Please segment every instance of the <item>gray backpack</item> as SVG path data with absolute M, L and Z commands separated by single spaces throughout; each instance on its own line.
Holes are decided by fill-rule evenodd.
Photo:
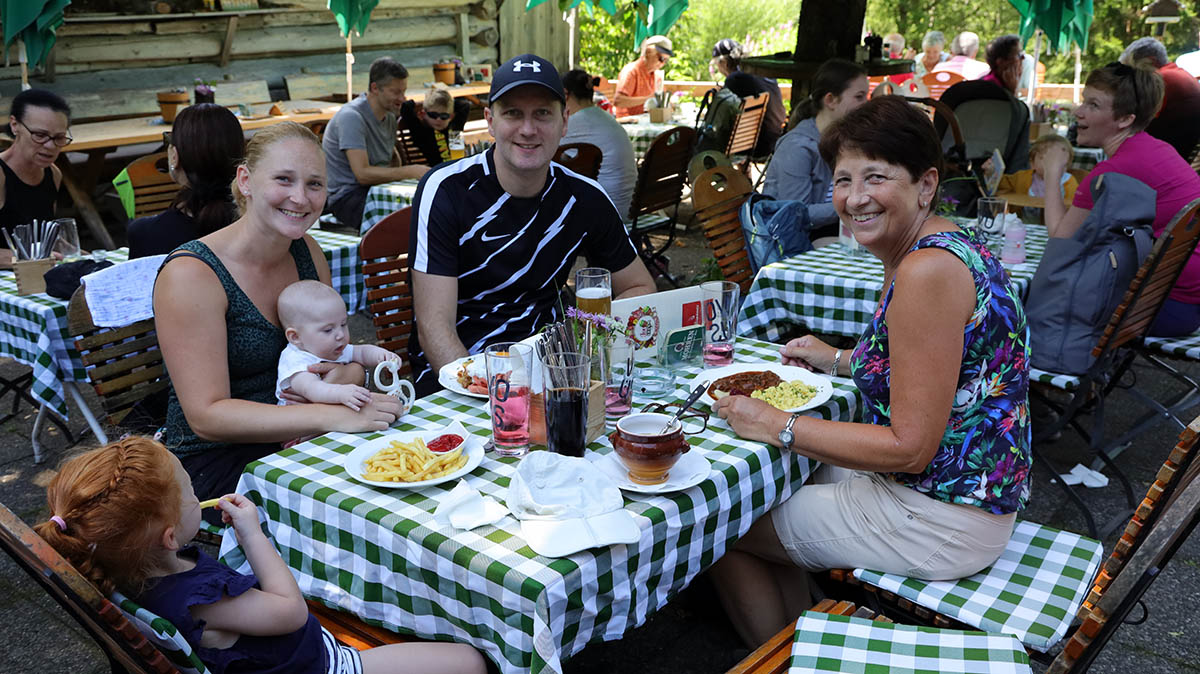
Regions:
M 1125 175 L 1111 172 L 1099 175 L 1090 185 L 1095 205 L 1079 230 L 1069 239 L 1051 238 L 1031 283 L 1026 311 L 1031 337 L 1031 364 L 1037 368 L 1055 373 L 1082 374 L 1095 362 L 1091 352 L 1141 264 L 1153 245 L 1152 227 L 1156 210 L 1156 192 L 1144 183 Z

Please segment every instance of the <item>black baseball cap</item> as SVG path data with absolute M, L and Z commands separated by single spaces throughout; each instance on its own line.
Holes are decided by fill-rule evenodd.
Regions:
M 523 54 L 507 61 L 497 68 L 493 76 L 489 96 L 489 104 L 493 103 L 513 88 L 527 84 L 538 84 L 552 92 L 558 100 L 565 103 L 565 95 L 560 77 L 556 69 L 549 61 L 532 54 Z

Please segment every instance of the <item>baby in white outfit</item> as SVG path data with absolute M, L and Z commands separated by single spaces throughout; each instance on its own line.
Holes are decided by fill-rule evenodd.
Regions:
M 394 354 L 378 346 L 367 344 L 352 345 L 348 343 L 347 313 L 345 305 L 339 294 L 329 286 L 315 280 L 303 280 L 290 285 L 281 292 L 277 305 L 279 320 L 284 327 L 288 345 L 281 354 L 278 365 L 276 395 L 280 405 L 287 404 L 281 394 L 288 389 L 311 402 L 342 404 L 357 411 L 371 400 L 371 393 L 362 386 L 351 384 L 333 384 L 323 381 L 320 375 L 308 371 L 308 366 L 321 362 L 349 363 L 356 362 L 370 370 L 383 361 L 396 358 Z

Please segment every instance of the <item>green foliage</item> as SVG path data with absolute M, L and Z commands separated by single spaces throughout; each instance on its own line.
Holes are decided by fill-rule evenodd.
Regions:
M 710 80 L 716 77 L 708 71 L 712 47 L 719 39 L 732 38 L 745 45 L 751 43 L 756 47 L 752 54 L 769 54 L 777 51 L 794 49 L 796 37 L 795 24 L 799 14 L 799 2 L 795 0 L 759 0 L 732 2 L 725 0 L 690 0 L 688 9 L 669 31 L 676 55 L 668 64 L 666 77 L 673 80 Z M 619 17 L 613 17 L 602 11 L 596 11 L 589 17 L 585 11 L 580 14 L 581 67 L 614 80 L 622 67 L 639 56 L 633 42 L 636 9 L 631 1 L 618 2 Z
M 667 78 L 679 80 L 714 80 L 708 65 L 713 43 L 728 36 L 746 45 L 748 54 L 762 55 L 794 49 L 800 1 L 796 0 L 691 0 L 689 8 L 669 32 L 677 54 L 668 65 Z M 924 32 L 941 29 L 949 41 L 958 31 L 969 30 L 979 34 L 984 44 L 993 37 L 1018 31 L 1020 19 L 1018 11 L 1006 0 L 871 0 L 867 5 L 865 28 L 874 34 L 902 33 L 908 46 L 919 52 Z M 638 57 L 633 42 L 634 24 L 638 9 L 633 0 L 618 1 L 619 16 L 615 18 L 598 9 L 591 18 L 581 11 L 581 68 L 615 79 L 622 66 Z M 1151 35 L 1154 27 L 1145 23 L 1139 12 L 1148 0 L 1094 0 L 1094 18 L 1087 48 L 1082 54 L 1082 80 L 1093 69 L 1117 59 L 1127 44 L 1140 37 Z M 1184 6 L 1182 22 L 1168 25 L 1163 40 L 1171 57 L 1196 49 L 1200 19 Z M 1072 52 L 1046 54 L 1043 46 L 1042 62 L 1047 66 L 1046 82 L 1073 82 L 1075 57 Z M 1033 39 L 1024 45 L 1027 52 L 1034 52 Z
M 970 4 L 959 0 L 874 0 L 867 5 L 866 28 L 877 35 L 896 31 L 905 36 L 907 46 L 919 51 L 925 31 L 941 30 L 949 41 L 958 31 L 969 30 L 979 34 L 984 44 L 993 37 L 1019 31 L 1020 15 L 1007 0 L 974 0 Z M 1081 55 L 1082 67 L 1081 80 L 1085 79 L 1090 70 L 1116 60 L 1127 45 L 1135 39 L 1152 34 L 1152 27 L 1145 23 L 1139 11 L 1147 2 L 1143 0 L 1094 0 L 1094 17 L 1087 48 Z M 1162 39 L 1171 58 L 1196 48 L 1197 29 L 1200 21 L 1185 8 L 1182 21 L 1168 26 Z M 1047 67 L 1046 82 L 1070 83 L 1074 80 L 1074 52 L 1047 54 L 1043 45 L 1042 61 Z M 1035 46 L 1032 38 L 1024 47 L 1032 55 Z M 983 60 L 982 45 L 979 59 Z

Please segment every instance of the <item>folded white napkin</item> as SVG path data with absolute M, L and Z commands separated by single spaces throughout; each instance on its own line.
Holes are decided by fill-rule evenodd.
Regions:
M 1082 484 L 1086 487 L 1095 488 L 1107 486 L 1109 482 L 1109 478 L 1101 473 L 1090 469 L 1080 464 L 1076 464 L 1069 472 L 1063 475 L 1063 482 L 1068 485 Z
M 443 523 L 447 523 L 458 529 L 469 530 L 483 525 L 494 524 L 504 518 L 508 513 L 508 509 L 493 498 L 484 496 L 462 479 L 455 488 L 441 498 L 434 514 L 436 519 Z

